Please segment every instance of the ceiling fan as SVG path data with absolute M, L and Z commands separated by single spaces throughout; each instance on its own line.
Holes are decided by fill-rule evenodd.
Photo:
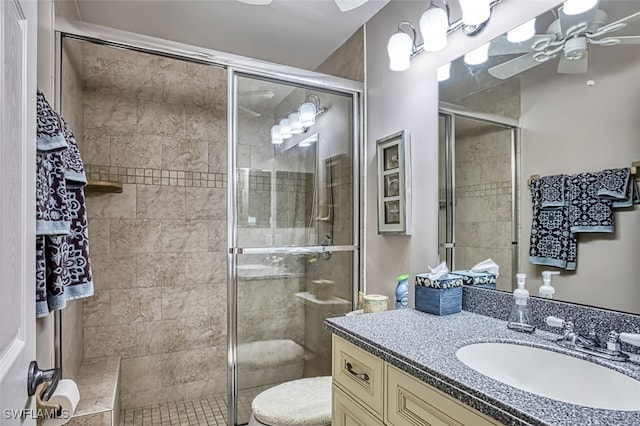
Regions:
M 590 46 L 612 46 L 620 44 L 640 44 L 640 35 L 632 36 L 618 36 L 611 34 L 622 29 L 632 22 L 640 21 L 640 11 L 611 23 L 607 23 L 608 17 L 606 12 L 598 8 L 599 1 L 593 8 L 585 12 L 574 15 L 565 14 L 563 6 L 558 9 L 558 17 L 548 28 L 546 34 L 540 34 L 525 42 L 519 43 L 509 43 L 505 35 L 490 44 L 489 56 L 524 53 L 525 54 L 488 69 L 489 74 L 500 79 L 507 79 L 522 72 L 549 61 L 559 56 L 557 72 L 571 74 L 587 73 L 589 63 L 588 59 Z
M 362 5 L 369 0 L 334 0 L 339 9 L 344 12 L 354 9 Z M 266 5 L 270 4 L 273 0 L 237 0 L 243 3 L 254 5 Z

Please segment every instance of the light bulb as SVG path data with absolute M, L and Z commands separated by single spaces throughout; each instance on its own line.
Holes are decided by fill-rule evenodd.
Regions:
M 291 129 L 292 134 L 294 135 L 302 133 L 304 131 L 304 127 L 301 121 L 300 120 L 298 112 L 294 112 L 290 114 L 289 114 L 288 118 L 290 123 Z
M 287 139 L 291 138 L 292 134 L 291 124 L 290 123 L 288 118 L 287 118 L 280 120 L 279 124 L 280 128 L 280 133 L 283 139 Z
M 483 63 L 488 60 L 488 52 L 490 43 L 487 43 L 465 54 L 464 58 L 464 62 L 470 65 L 478 65 Z
M 316 108 L 315 104 L 311 102 L 302 103 L 298 109 L 298 115 L 300 121 L 304 127 L 309 127 L 315 124 Z
M 283 139 L 280 130 L 280 126 L 278 125 L 273 125 L 271 129 L 271 140 L 272 144 L 277 145 L 283 143 Z
M 398 31 L 393 34 L 389 40 L 387 48 L 390 61 L 390 69 L 394 71 L 402 71 L 407 70 L 410 66 L 410 58 L 413 47 L 413 42 L 410 36 L 406 33 L 402 31 Z
M 595 7 L 599 0 L 568 0 L 564 2 L 563 8 L 563 12 L 568 15 L 575 15 L 583 13 Z
M 423 50 L 432 52 L 441 50 L 446 47 L 447 43 L 448 17 L 445 11 L 441 8 L 433 6 L 427 9 L 423 14 L 420 20 L 420 28 L 423 38 Z
M 535 34 L 535 24 L 536 20 L 535 18 L 513 29 L 507 33 L 507 40 L 512 43 L 518 43 L 523 42 L 532 38 Z
M 444 81 L 450 78 L 450 74 L 451 62 L 441 66 L 437 69 L 437 78 L 438 82 Z
M 478 25 L 483 23 L 489 19 L 491 13 L 490 8 L 490 0 L 460 0 L 460 5 L 462 9 L 462 22 L 466 25 Z

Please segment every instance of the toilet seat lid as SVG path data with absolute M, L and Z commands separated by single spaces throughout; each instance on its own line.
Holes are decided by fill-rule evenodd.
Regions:
M 271 426 L 315 426 L 331 424 L 331 376 L 308 378 L 290 381 L 271 388 L 264 391 L 254 398 L 252 405 L 253 414 L 257 420 Z

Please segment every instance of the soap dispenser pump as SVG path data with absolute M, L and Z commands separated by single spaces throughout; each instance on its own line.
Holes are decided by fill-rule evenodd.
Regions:
M 539 296 L 545 298 L 552 299 L 554 298 L 555 290 L 551 285 L 551 279 L 552 275 L 558 275 L 561 273 L 557 271 L 543 271 L 542 273 L 543 281 L 543 285 L 539 289 Z
M 525 285 L 526 274 L 518 273 L 516 275 L 518 288 L 514 290 L 514 305 L 512 309 L 509 321 L 507 325 L 508 328 L 516 331 L 532 333 L 536 328 L 531 323 L 531 317 L 529 303 L 529 292 L 526 290 Z

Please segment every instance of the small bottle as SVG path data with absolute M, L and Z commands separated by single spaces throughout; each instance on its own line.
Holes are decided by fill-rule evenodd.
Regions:
M 529 292 L 526 290 L 525 285 L 526 274 L 520 273 L 516 274 L 518 288 L 514 290 L 514 304 L 507 327 L 517 331 L 528 332 L 532 332 L 536 329 L 531 323 L 531 317 L 529 303 Z
M 551 276 L 561 274 L 557 271 L 543 271 L 542 273 L 543 281 L 543 285 L 539 289 L 539 296 L 545 298 L 552 299 L 554 298 L 555 290 L 551 285 Z
M 397 277 L 397 285 L 395 291 L 395 296 L 396 300 L 395 309 L 401 309 L 408 308 L 409 298 L 409 289 L 408 282 L 409 274 L 404 274 Z

